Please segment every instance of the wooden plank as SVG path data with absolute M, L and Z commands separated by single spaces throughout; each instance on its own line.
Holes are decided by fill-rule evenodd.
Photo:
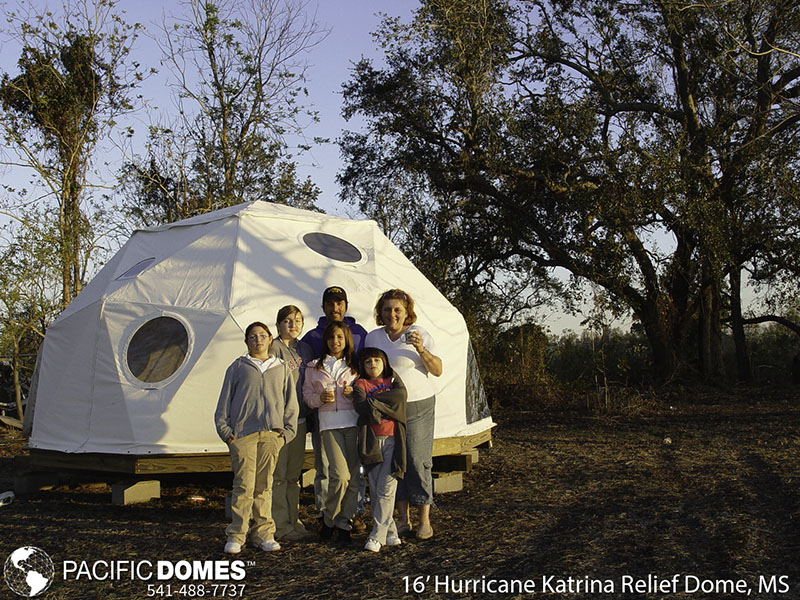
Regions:
M 48 450 L 30 449 L 30 454 L 28 462 L 30 467 L 36 470 L 50 469 L 63 470 L 87 470 L 134 473 L 135 463 L 135 457 L 127 455 L 89 453 L 75 454 Z
M 307 449 L 305 452 L 302 468 L 304 470 L 314 469 L 314 455 L 313 450 Z
M 460 454 L 465 451 L 473 449 L 481 445 L 491 441 L 491 428 L 478 433 L 468 436 L 433 439 L 433 456 L 437 456 L 455 454 Z
M 446 474 L 434 473 L 433 483 L 434 489 L 434 493 L 437 494 L 460 491 L 463 491 L 463 474 L 459 472 L 460 473 L 448 473 Z
M 135 481 L 119 482 L 112 485 L 112 504 L 117 505 L 128 505 L 145 502 L 155 499 L 161 499 L 161 485 L 159 480 L 149 480 L 147 481 Z
M 144 455 L 132 455 L 97 453 L 69 453 L 50 450 L 30 449 L 30 456 L 27 460 L 26 468 L 31 471 L 54 470 L 77 470 L 113 472 L 126 474 L 147 475 L 181 473 L 192 473 L 229 472 L 231 468 L 229 454 L 225 453 Z M 491 428 L 470 436 L 434 439 L 433 456 L 458 455 L 472 451 L 477 447 L 491 442 Z M 307 449 L 304 460 L 304 468 L 313 468 L 313 452 Z M 458 457 L 459 462 L 465 460 Z
M 168 455 L 160 457 L 138 457 L 135 472 L 139 474 L 196 473 L 231 472 L 231 466 L 230 457 L 228 453 L 193 455 Z
M 464 453 L 453 455 L 442 455 L 433 457 L 433 470 L 437 472 L 469 472 L 472 468 L 473 461 L 471 453 Z
M 149 455 L 128 455 L 97 453 L 67 453 L 48 450 L 30 449 L 29 466 L 34 469 L 80 470 L 99 471 L 132 474 L 158 474 L 204 472 L 224 472 L 232 470 L 228 453 L 153 456 Z
M 6 415 L 0 415 L 0 422 L 1 422 L 11 427 L 22 430 L 24 424 L 19 419 Z

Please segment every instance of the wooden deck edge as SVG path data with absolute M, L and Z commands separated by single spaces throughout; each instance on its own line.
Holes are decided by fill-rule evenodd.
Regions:
M 225 472 L 232 470 L 228 453 L 183 454 L 165 455 L 130 455 L 95 453 L 67 453 L 58 451 L 31 449 L 26 461 L 19 467 L 31 471 L 62 470 L 97 471 L 137 475 Z
M 131 455 L 96 453 L 68 453 L 54 450 L 30 449 L 29 456 L 20 456 L 15 463 L 15 470 L 27 472 L 46 471 L 97 471 L 136 475 L 226 472 L 231 470 L 229 453 L 142 455 Z M 468 436 L 433 439 L 433 456 L 458 455 L 492 443 L 491 427 L 481 432 Z M 303 468 L 313 468 L 313 452 L 307 449 Z

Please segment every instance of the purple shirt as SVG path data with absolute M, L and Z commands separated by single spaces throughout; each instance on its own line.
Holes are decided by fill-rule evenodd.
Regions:
M 309 331 L 303 336 L 302 341 L 310 345 L 312 349 L 314 358 L 321 357 L 322 343 L 322 337 L 325 329 L 328 323 L 326 316 L 320 317 L 316 328 Z M 353 340 L 355 353 L 359 352 L 363 349 L 365 340 L 368 332 L 360 325 L 358 325 L 353 317 L 345 316 L 343 320 L 350 330 Z

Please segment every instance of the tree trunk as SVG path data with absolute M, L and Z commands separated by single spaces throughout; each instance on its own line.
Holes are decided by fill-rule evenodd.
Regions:
M 700 292 L 700 309 L 698 317 L 698 349 L 701 374 L 704 380 L 712 381 L 721 379 L 724 374 L 724 365 L 722 357 L 721 308 L 721 285 L 718 277 L 714 276 L 714 270 L 706 263 L 703 267 L 702 285 Z
M 18 418 L 21 422 L 24 418 L 22 404 L 22 393 L 19 375 L 19 344 L 17 339 L 14 339 L 14 344 L 12 358 L 12 374 Z
M 737 377 L 739 381 L 746 383 L 751 383 L 753 379 L 752 366 L 743 323 L 741 300 L 741 269 L 737 267 L 731 270 L 729 278 L 731 290 L 731 327 L 735 346 L 737 370 Z
M 652 353 L 656 379 L 663 383 L 669 381 L 677 374 L 679 366 L 679 340 L 675 340 L 675 329 L 672 325 L 670 318 L 671 313 L 668 306 L 664 306 L 665 300 L 657 298 L 647 298 L 644 312 L 637 312 L 649 342 Z
M 710 326 L 711 334 L 711 374 L 713 379 L 718 380 L 724 378 L 726 373 L 723 356 L 722 315 L 722 308 L 721 291 L 722 285 L 721 278 L 715 274 L 712 280 L 712 287 L 711 322 Z

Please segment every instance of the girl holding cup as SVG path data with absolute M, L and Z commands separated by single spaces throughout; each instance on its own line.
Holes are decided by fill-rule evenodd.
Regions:
M 343 322 L 331 321 L 323 332 L 321 357 L 308 363 L 303 386 L 303 400 L 310 409 L 319 408 L 318 415 L 322 451 L 329 465 L 327 493 L 324 502 L 320 535 L 324 539 L 335 538 L 339 543 L 350 544 L 350 521 L 357 511 L 360 463 L 357 445 L 357 425 L 358 415 L 354 408 L 352 397 L 352 383 L 358 377 L 354 365 L 354 347 L 351 332 Z

